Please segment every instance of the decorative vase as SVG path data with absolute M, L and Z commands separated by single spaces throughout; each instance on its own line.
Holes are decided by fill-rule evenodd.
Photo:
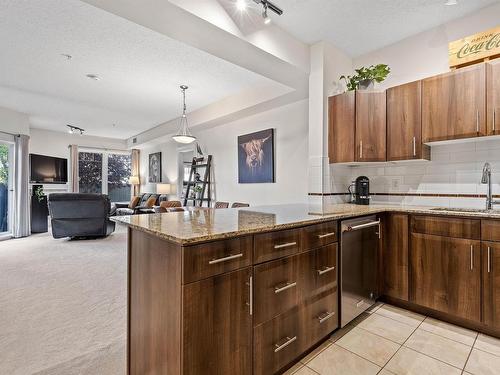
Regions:
M 374 89 L 375 81 L 372 79 L 367 79 L 359 81 L 358 89 L 361 90 L 370 90 Z

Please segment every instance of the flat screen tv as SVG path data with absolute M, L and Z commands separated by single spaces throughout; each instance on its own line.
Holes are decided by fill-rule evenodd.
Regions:
M 51 184 L 60 184 L 67 183 L 68 181 L 67 159 L 35 154 L 30 154 L 30 183 Z

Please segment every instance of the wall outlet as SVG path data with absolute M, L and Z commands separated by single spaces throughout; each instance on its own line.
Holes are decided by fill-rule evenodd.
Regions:
M 399 188 L 400 184 L 400 180 L 395 178 L 394 178 L 392 179 L 391 180 L 391 186 L 394 190 L 395 189 Z

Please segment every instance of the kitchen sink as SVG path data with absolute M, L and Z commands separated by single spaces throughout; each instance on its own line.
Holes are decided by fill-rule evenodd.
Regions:
M 455 212 L 476 213 L 481 213 L 496 214 L 500 214 L 500 210 L 492 209 L 483 209 L 463 208 L 444 208 L 439 207 L 441 208 L 433 208 L 430 210 L 437 211 L 448 211 Z

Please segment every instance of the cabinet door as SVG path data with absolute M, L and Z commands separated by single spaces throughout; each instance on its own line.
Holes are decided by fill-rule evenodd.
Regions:
M 421 81 L 418 81 L 394 87 L 387 90 L 387 160 L 430 159 L 430 147 L 422 144 L 421 98 Z
M 500 121 L 499 117 L 500 113 L 500 58 L 487 64 L 487 135 L 493 135 L 500 134 Z
M 500 243 L 496 242 L 483 242 L 482 246 L 483 284 L 483 309 L 484 323 L 497 329 L 500 329 Z
M 412 233 L 410 269 L 411 281 L 411 302 L 439 311 L 474 321 L 480 321 L 481 309 L 480 301 L 481 293 L 481 266 L 480 241 Z
M 475 137 L 486 134 L 486 69 L 484 63 L 479 65 L 463 68 L 444 74 L 423 80 L 422 109 L 423 142 L 438 141 L 442 140 Z
M 328 145 L 329 159 L 330 163 L 355 162 L 355 101 L 355 92 L 351 91 L 339 95 L 333 96 L 329 98 L 329 122 Z
M 250 312 L 250 296 L 251 267 L 241 270 L 210 278 L 197 282 L 185 285 L 183 291 L 183 374 L 252 374 L 252 322 Z
M 409 219 L 407 214 L 394 213 L 388 215 L 384 221 L 384 239 L 385 243 L 383 247 L 382 258 L 382 284 L 383 294 L 395 298 L 408 301 L 408 237 Z
M 356 129 L 355 133 L 356 143 L 356 161 L 363 162 L 386 161 L 386 95 L 385 91 L 381 92 L 373 91 L 356 91 Z

